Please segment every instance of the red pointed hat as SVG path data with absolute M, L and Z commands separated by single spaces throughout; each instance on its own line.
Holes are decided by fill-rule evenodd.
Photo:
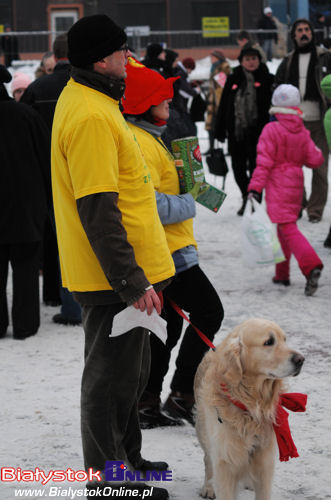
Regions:
M 126 68 L 127 76 L 125 80 L 126 88 L 122 104 L 124 108 L 124 113 L 134 115 L 144 114 L 152 105 L 156 106 L 165 100 L 173 98 L 173 84 L 179 77 L 173 77 L 166 79 L 160 74 L 153 70 L 148 68 L 133 58 L 129 56 Z

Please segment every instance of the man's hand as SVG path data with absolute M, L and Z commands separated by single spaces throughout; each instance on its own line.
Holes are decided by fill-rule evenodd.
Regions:
M 147 289 L 144 295 L 133 304 L 133 306 L 143 312 L 147 309 L 147 314 L 150 315 L 152 314 L 154 308 L 155 308 L 157 313 L 160 315 L 161 311 L 161 303 L 159 298 L 154 289 L 155 288 L 152 288 L 148 290 Z

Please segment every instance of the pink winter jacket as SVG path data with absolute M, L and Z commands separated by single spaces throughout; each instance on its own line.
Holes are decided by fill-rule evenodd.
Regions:
M 275 107 L 270 109 L 270 114 L 275 114 L 277 120 L 267 124 L 261 133 L 257 147 L 257 154 L 256 167 L 253 174 L 247 191 L 254 190 L 260 193 L 264 188 L 268 215 L 273 223 L 283 223 L 296 221 L 300 211 L 303 197 L 304 179 L 302 168 L 304 165 L 311 168 L 318 168 L 324 161 L 322 153 L 310 137 L 310 133 L 304 126 L 300 109 Z

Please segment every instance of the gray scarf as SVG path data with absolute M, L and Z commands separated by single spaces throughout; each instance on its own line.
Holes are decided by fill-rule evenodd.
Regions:
M 243 140 L 247 129 L 256 126 L 258 114 L 257 112 L 256 91 L 254 84 L 255 82 L 254 77 L 252 72 L 246 71 L 243 67 L 243 71 L 246 79 L 246 85 L 239 89 L 236 94 L 234 103 L 235 125 L 235 137 L 237 141 Z
M 162 126 L 158 126 L 145 120 L 141 119 L 138 117 L 134 115 L 126 115 L 125 117 L 127 121 L 128 121 L 140 128 L 148 132 L 155 137 L 160 137 L 163 132 L 165 131 L 166 127 L 166 125 Z

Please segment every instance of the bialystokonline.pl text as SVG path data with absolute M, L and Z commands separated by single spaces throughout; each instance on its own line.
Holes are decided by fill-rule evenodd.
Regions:
M 26 499 L 29 498 L 66 498 L 72 500 L 88 496 L 88 498 L 120 497 L 133 497 L 142 499 L 151 497 L 153 492 L 153 487 L 144 488 L 143 485 L 136 489 L 133 484 L 130 488 L 116 485 L 116 487 L 101 485 L 103 480 L 101 471 L 93 471 L 93 469 L 83 470 L 75 470 L 68 468 L 65 470 L 50 470 L 46 472 L 38 467 L 31 469 L 25 469 L 9 467 L 2 467 L 0 470 L 0 481 L 4 484 L 12 484 L 17 483 L 17 487 L 14 491 L 14 497 Z M 60 482 L 77 482 L 82 483 L 90 482 L 95 485 L 92 490 L 85 487 L 77 488 L 69 486 L 54 486 L 54 483 Z M 45 488 L 36 487 L 30 483 L 38 483 Z M 119 462 L 114 462 L 116 469 Z M 140 476 L 134 479 L 141 480 Z M 161 481 L 161 478 L 156 479 Z M 100 481 L 100 486 L 97 485 Z
M 15 489 L 14 494 L 15 498 L 22 498 L 26 500 L 29 498 L 64 498 L 72 500 L 85 497 L 92 498 L 116 497 L 121 498 L 126 497 L 130 497 L 142 499 L 147 499 L 152 496 L 153 487 L 142 489 L 128 489 L 124 487 L 116 488 L 108 487 L 102 488 L 98 487 L 92 490 L 87 490 L 86 488 L 76 489 L 70 487 L 53 486 L 43 489 Z
M 38 467 L 31 469 L 24 470 L 20 468 L 6 467 L 2 467 L 0 470 L 0 480 L 5 483 L 16 482 L 20 483 L 39 482 L 43 485 L 47 485 L 50 481 L 55 482 L 72 482 L 76 481 L 81 482 L 91 481 L 96 482 L 101 482 L 102 480 L 100 471 L 94 471 L 90 468 L 87 472 L 83 470 L 76 471 L 70 468 L 63 470 L 50 470 L 46 472 Z

